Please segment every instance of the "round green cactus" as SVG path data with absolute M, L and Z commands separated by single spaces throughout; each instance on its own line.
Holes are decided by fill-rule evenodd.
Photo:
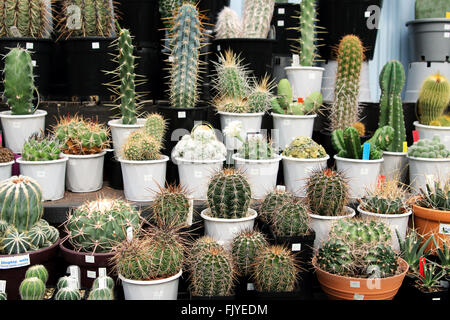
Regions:
M 441 117 L 447 108 L 450 102 L 450 83 L 447 78 L 439 73 L 437 73 L 426 78 L 420 91 L 418 101 L 417 103 L 420 123 L 424 125 L 430 125 L 431 122 Z
M 13 227 L 7 231 L 3 237 L 0 242 L 0 247 L 3 253 L 7 254 L 7 255 L 24 253 L 30 250 L 32 246 L 26 233 L 22 232 L 23 233 L 17 232 Z
M 350 246 L 349 246 L 341 240 L 337 239 L 331 239 L 323 244 L 319 249 L 317 257 L 317 261 L 318 265 L 321 269 L 334 274 L 347 274 L 351 271 L 353 262 L 352 252 Z
M 189 259 L 191 263 L 191 265 L 195 265 L 195 258 L 198 254 L 204 250 L 208 250 L 212 248 L 220 249 L 222 247 L 217 241 L 212 238 L 208 236 L 204 236 L 194 241 L 194 242 L 190 248 L 189 253 Z
M 33 278 L 25 278 L 21 283 L 19 288 L 19 292 L 22 300 L 43 300 L 45 294 L 46 286 L 45 288 L 45 283 L 40 279 L 36 277 L 31 277 Z
M 147 134 L 145 130 L 141 129 L 131 133 L 123 147 L 122 152 L 123 157 L 127 160 L 136 161 L 144 161 L 159 160 L 161 157 L 161 153 L 160 153 L 162 146 L 160 142 L 156 140 L 153 136 Z
M 259 211 L 259 219 L 268 224 L 273 218 L 278 211 L 279 206 L 289 201 L 292 201 L 294 198 L 293 194 L 284 190 L 282 191 L 276 189 L 271 192 L 266 196 L 261 204 Z
M 243 231 L 234 238 L 232 242 L 232 255 L 239 274 L 243 276 L 246 276 L 251 274 L 255 258 L 263 248 L 265 248 L 268 244 L 263 234 L 259 232 L 255 231 Z
M 157 194 L 152 204 L 153 214 L 153 219 L 157 225 L 178 226 L 187 224 L 187 220 L 190 208 L 189 200 L 186 192 L 181 186 L 175 185 L 170 185 L 166 188 L 160 188 L 160 190 Z
M 426 139 L 422 139 L 416 142 L 408 148 L 408 154 L 410 157 L 423 158 L 428 158 L 432 159 L 437 158 L 450 158 L 450 151 L 446 149 L 445 145 L 440 142 L 440 137 L 435 135 L 432 140 Z
M 327 154 L 324 148 L 308 137 L 297 137 L 292 141 L 290 145 L 286 147 L 282 154 L 287 157 L 297 158 L 304 159 L 316 159 L 325 158 Z
M 95 279 L 93 284 L 92 289 L 95 289 L 99 288 L 100 281 L 102 281 L 102 279 L 106 279 L 104 280 L 106 283 L 106 287 L 113 291 L 115 287 L 115 285 L 114 281 L 111 277 L 107 276 L 102 276 L 104 277 L 99 277 Z
M 365 221 L 356 219 L 346 220 L 340 219 L 332 227 L 330 231 L 330 239 L 340 239 L 346 242 L 352 242 L 358 245 L 376 243 L 389 243 L 391 239 L 391 232 L 389 226 L 385 222 L 376 220 Z
M 59 301 L 72 300 L 81 300 L 81 295 L 80 291 L 76 288 L 63 287 L 59 289 L 55 295 L 55 300 Z
M 108 288 L 97 288 L 89 292 L 88 300 L 114 300 L 114 294 L 112 290 Z
M 61 149 L 58 141 L 51 137 L 46 137 L 42 134 L 33 136 L 23 145 L 22 159 L 26 161 L 48 161 L 60 159 Z
M 30 278 L 34 277 L 38 278 L 44 282 L 44 284 L 47 283 L 49 276 L 47 269 L 42 265 L 35 265 L 28 268 L 25 275 L 25 278 Z
M 67 276 L 62 276 L 64 277 L 59 278 L 57 282 L 57 289 L 59 290 L 63 288 L 65 288 L 69 286 L 69 278 L 71 277 Z
M 36 225 L 30 229 L 27 234 L 30 242 L 33 245 L 39 248 L 43 247 L 47 240 L 47 236 L 43 229 L 39 226 Z
M 309 226 L 309 221 L 308 210 L 307 206 L 300 201 L 288 201 L 278 207 L 277 212 L 273 217 L 270 223 L 272 228 L 273 233 L 278 237 L 284 237 L 303 236 L 308 234 L 311 230 Z
M 271 93 L 272 87 L 273 85 L 268 76 L 264 76 L 259 82 L 255 80 L 251 91 L 248 96 L 249 112 L 254 113 L 259 113 L 264 112 L 270 109 L 271 103 L 271 99 L 274 97 Z

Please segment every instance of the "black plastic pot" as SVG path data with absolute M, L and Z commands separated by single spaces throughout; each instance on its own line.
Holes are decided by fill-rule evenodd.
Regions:
M 440 287 L 437 291 L 431 292 L 426 292 L 422 290 L 415 286 L 415 279 L 409 276 L 406 276 L 399 291 L 395 297 L 395 300 L 404 301 L 417 301 L 417 302 L 421 301 L 425 302 L 427 301 L 431 302 L 434 301 L 443 302 L 447 302 L 449 298 L 448 295 L 449 293 L 447 288 Z
M 276 54 L 285 54 L 290 55 L 292 50 L 291 46 L 296 45 L 296 42 L 292 40 L 300 37 L 299 32 L 291 28 L 297 27 L 299 24 L 299 19 L 295 17 L 298 16 L 300 11 L 300 5 L 292 3 L 276 3 L 272 20 L 271 24 L 275 30 L 276 45 L 275 43 L 273 51 Z
M 161 67 L 160 60 L 162 59 L 161 48 L 160 43 L 154 43 L 150 45 L 145 47 L 136 46 L 135 53 L 136 58 L 135 63 L 136 63 L 136 67 L 135 71 L 137 75 L 145 76 L 146 82 L 136 87 L 136 91 L 139 93 L 147 92 L 143 98 L 144 99 L 157 99 L 163 83 L 155 79 L 162 79 L 160 65 Z
M 272 235 L 273 244 L 279 245 L 283 245 L 289 249 L 295 256 L 297 260 L 304 268 L 309 267 L 310 262 L 312 261 L 314 240 L 315 240 L 315 233 L 312 229 L 309 234 L 304 236 L 284 237 L 280 237 L 276 236 L 270 227 L 270 231 Z

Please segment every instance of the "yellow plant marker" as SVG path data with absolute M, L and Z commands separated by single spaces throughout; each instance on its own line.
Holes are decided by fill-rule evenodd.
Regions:
M 450 19 L 450 12 L 446 12 L 446 18 L 449 19 Z
M 406 153 L 407 151 L 407 142 L 405 142 L 407 141 L 403 142 L 403 153 Z

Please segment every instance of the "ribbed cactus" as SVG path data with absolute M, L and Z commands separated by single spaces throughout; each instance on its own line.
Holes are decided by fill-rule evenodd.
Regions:
M 10 162 L 14 160 L 14 154 L 10 149 L 2 147 L 0 147 L 0 163 L 3 163 Z
M 403 66 L 399 61 L 394 60 L 387 63 L 382 70 L 379 79 L 381 91 L 380 104 L 380 109 L 379 128 L 386 126 L 391 126 L 394 130 L 394 135 L 391 143 L 386 151 L 397 152 L 403 152 L 403 142 L 406 141 L 406 133 L 401 95 L 405 82 L 405 72 Z
M 395 134 L 395 130 L 392 126 L 387 125 L 377 129 L 371 139 L 370 138 L 367 142 L 371 144 L 371 147 L 374 147 L 384 151 L 385 150 L 387 150 L 392 143 Z
M 272 100 L 272 108 L 274 112 L 281 114 L 285 114 L 287 113 L 289 108 L 293 101 L 293 95 L 292 88 L 288 79 L 284 78 L 279 81 L 277 88 L 277 97 L 273 99 Z
M 314 92 L 309 95 L 303 102 L 293 102 L 293 95 L 291 85 L 287 79 L 281 79 L 278 84 L 277 91 L 277 96 L 271 99 L 271 103 L 272 111 L 279 114 L 298 115 L 304 115 L 313 114 L 317 112 L 322 105 L 323 101 L 323 95 L 319 92 Z
M 294 199 L 294 197 L 292 193 L 286 191 L 276 190 L 278 189 L 272 191 L 266 196 L 261 204 L 259 211 L 259 219 L 268 224 L 278 212 L 278 208 L 283 204 Z
M 209 182 L 207 194 L 209 208 L 211 210 L 210 215 L 215 218 L 232 219 L 245 218 L 248 214 L 251 198 L 251 190 L 250 185 L 244 175 L 240 172 L 233 169 L 224 169 L 213 176 Z
M 332 227 L 329 234 L 330 239 L 339 239 L 346 242 L 350 241 L 358 245 L 378 243 L 389 243 L 392 237 L 390 228 L 386 223 L 380 220 L 370 220 L 370 221 L 354 219 L 348 220 L 344 220 L 340 219 Z
M 161 187 L 154 200 L 152 206 L 153 213 L 152 220 L 154 220 L 155 224 L 162 226 L 181 226 L 186 225 L 190 207 L 187 191 L 178 185 L 170 185 L 165 188 Z
M 245 230 L 237 235 L 232 242 L 232 248 L 231 252 L 238 272 L 241 276 L 247 276 L 251 275 L 256 256 L 265 248 L 268 244 L 263 234 L 257 231 L 249 231 Z
M 317 31 L 315 25 L 316 20 L 317 22 L 316 0 L 304 0 L 300 2 L 301 13 L 299 19 L 298 30 L 301 37 L 295 42 L 298 42 L 299 47 L 294 49 L 294 53 L 299 54 L 300 61 L 300 65 L 305 67 L 309 66 L 313 66 L 315 59 L 318 55 L 317 54 L 317 48 L 316 44 L 317 38 Z
M 250 113 L 251 108 L 247 99 L 248 98 L 242 98 L 244 99 L 237 98 L 223 97 L 215 100 L 214 104 L 216 108 L 219 112 L 238 113 Z
M 342 172 L 336 171 L 329 169 L 320 169 L 312 172 L 307 181 L 306 189 L 307 195 L 307 199 L 311 212 L 314 214 L 322 216 L 339 216 L 344 214 L 344 206 L 349 202 L 349 192 L 348 181 Z
M 167 124 L 165 119 L 164 118 L 164 117 L 157 113 L 151 113 L 146 117 L 146 121 L 144 126 L 146 133 L 147 133 L 156 139 L 157 141 L 162 142 L 167 128 Z
M 422 139 L 416 142 L 408 148 L 408 156 L 412 157 L 421 158 L 431 158 L 429 159 L 438 158 L 450 158 L 450 150 L 447 150 L 445 145 L 440 142 L 440 138 L 436 134 L 432 140 L 426 139 Z
M 220 249 L 222 247 L 217 241 L 212 238 L 208 236 L 202 236 L 193 242 L 189 249 L 189 261 L 192 262 L 192 265 L 195 265 L 195 260 L 197 255 L 204 250 L 208 250 L 212 248 Z
M 439 18 L 445 18 L 447 12 L 450 12 L 450 4 L 448 0 L 415 0 L 415 19 Z
M 32 245 L 38 248 L 42 248 L 47 240 L 46 234 L 45 234 L 44 230 L 40 227 L 35 225 L 29 230 L 27 234 L 29 240 Z
M 45 282 L 46 284 L 49 277 L 49 275 L 47 269 L 42 265 L 35 265 L 28 268 L 25 275 L 25 278 L 29 278 L 36 277 L 43 281 L 45 285 Z
M 244 99 L 248 95 L 250 88 L 249 72 L 246 67 L 242 64 L 242 60 L 232 50 L 226 50 L 224 56 L 221 52 L 218 56 L 219 60 L 219 63 L 214 62 L 215 66 L 216 74 L 213 80 L 214 87 L 220 98 L 229 98 Z
M 298 269 L 293 255 L 286 249 L 281 246 L 271 246 L 263 249 L 258 255 L 255 260 L 253 277 L 255 284 L 255 289 L 260 292 L 292 292 L 295 288 Z
M 331 108 L 330 116 L 331 118 L 331 131 L 339 129 L 344 129 L 350 126 L 354 123 L 358 121 L 359 107 L 359 102 L 360 76 L 362 65 L 364 58 L 364 49 L 360 39 L 356 36 L 352 35 L 346 35 L 340 42 L 337 53 L 338 67 L 335 86 L 335 100 Z
M 107 288 L 97 288 L 91 291 L 90 292 L 88 297 L 87 300 L 114 300 L 114 294 L 112 290 L 106 287 Z
M 248 96 L 248 103 L 250 108 L 249 112 L 256 113 L 264 112 L 270 109 L 271 104 L 271 100 L 273 96 L 271 92 L 273 88 L 273 83 L 267 75 L 259 81 L 254 80 L 254 82 L 250 92 Z
M 243 9 L 243 24 L 244 28 L 243 35 L 244 38 L 267 38 L 268 34 L 270 30 L 270 25 L 272 18 L 274 10 L 275 0 L 244 0 Z
M 346 245 L 342 240 L 331 239 L 323 244 L 319 249 L 317 257 L 317 262 L 319 267 L 324 270 L 333 274 L 338 274 L 345 275 L 351 272 L 354 262 L 350 246 Z
M 326 152 L 324 148 L 308 137 L 298 137 L 292 141 L 289 146 L 287 146 L 283 152 L 283 156 L 295 158 L 306 159 L 317 159 L 326 157 Z
M 237 38 L 241 38 L 243 34 L 243 27 L 242 22 L 238 15 L 235 11 L 228 7 L 224 7 L 218 16 L 217 22 L 215 28 L 216 35 L 216 39 L 224 39 Z
M 5 57 L 4 76 L 4 95 L 7 99 L 7 103 L 11 110 L 11 115 L 27 115 L 32 114 L 36 111 L 33 105 L 33 97 L 35 89 L 32 59 L 29 51 L 18 47 L 11 49 Z
M 197 2 L 194 0 L 159 0 L 159 10 L 161 14 L 161 17 L 165 20 L 162 20 L 166 23 L 168 23 L 167 17 L 168 18 L 172 17 L 174 11 L 178 9 L 178 7 L 182 5 L 182 3 L 190 3 L 194 4 Z
M 107 276 L 102 276 L 95 279 L 93 285 L 92 284 L 92 289 L 96 289 L 100 287 L 100 283 L 101 281 L 105 281 L 106 285 L 106 287 L 113 291 L 115 287 L 115 283 L 113 279 L 111 277 Z
M 69 282 L 71 277 L 67 276 L 62 276 L 64 277 L 59 278 L 57 282 L 57 289 L 60 290 L 60 289 L 69 287 Z M 76 280 L 78 281 L 77 278 Z
M 130 134 L 130 135 L 123 146 L 122 153 L 123 158 L 127 160 L 136 161 L 142 161 L 159 160 L 161 157 L 161 153 L 160 153 L 162 146 L 160 142 L 146 132 L 145 127 L 138 130 Z
M 134 232 L 138 232 L 140 227 L 140 214 L 135 208 L 126 202 L 118 199 L 99 198 L 98 200 L 87 202 L 75 209 L 69 214 L 64 226 L 68 236 L 68 240 L 75 250 L 86 252 L 95 252 L 99 253 L 106 252 L 110 252 L 115 245 L 127 238 L 127 228 L 132 227 Z
M 194 108 L 198 100 L 198 89 L 200 66 L 200 49 L 202 45 L 203 37 L 203 32 L 202 17 L 199 13 L 195 5 L 185 3 L 178 8 L 173 19 L 173 23 L 170 32 L 171 65 L 170 80 L 170 102 L 172 107 L 177 108 Z
M 70 301 L 77 300 L 81 300 L 81 295 L 80 291 L 76 288 L 62 287 L 64 288 L 60 288 L 55 295 L 55 300 L 60 301 L 66 301 L 66 300 Z
M 274 148 L 272 142 L 268 141 L 266 137 L 257 136 L 253 137 L 249 137 L 246 141 L 244 141 L 241 148 L 238 152 L 240 156 L 245 159 L 256 160 L 260 160 L 273 159 L 277 153 Z
M 29 240 L 27 233 L 23 232 L 17 232 L 13 227 L 5 233 L 3 238 L 0 241 L 0 248 L 3 253 L 8 255 L 15 254 L 19 254 L 24 253 L 31 250 L 32 246 Z
M 439 73 L 437 73 L 426 78 L 422 85 L 417 103 L 420 123 L 424 125 L 429 125 L 433 121 L 441 117 L 448 106 L 450 102 L 450 84 L 447 78 Z
M 6 301 L 7 299 L 7 293 L 5 292 L 0 292 L 0 301 Z
M 304 236 L 308 234 L 311 230 L 309 226 L 310 220 L 308 214 L 308 207 L 300 201 L 293 201 L 291 200 L 281 205 L 277 208 L 277 212 L 270 221 L 273 233 L 277 237 L 285 237 Z
M 38 278 L 34 277 L 30 278 L 25 278 L 21 283 L 19 288 L 19 292 L 22 300 L 43 300 L 45 293 L 46 288 L 44 282 Z
M 26 161 L 47 161 L 56 160 L 60 158 L 61 149 L 59 141 L 50 136 L 46 137 L 45 135 L 41 134 L 31 136 L 24 144 L 22 154 L 22 159 Z

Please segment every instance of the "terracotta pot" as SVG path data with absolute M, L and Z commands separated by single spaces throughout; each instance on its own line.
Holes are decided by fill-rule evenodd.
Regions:
M 436 241 L 441 248 L 444 241 L 448 245 L 450 245 L 450 211 L 437 210 L 424 208 L 413 204 L 414 227 L 417 228 L 418 233 L 424 237 L 423 241 L 426 241 L 432 233 Z M 430 241 L 429 245 L 428 245 L 426 250 L 430 250 L 435 248 L 434 242 Z
M 378 279 L 372 279 L 356 278 L 337 275 L 329 273 L 319 268 L 317 264 L 316 257 L 314 257 L 312 262 L 322 289 L 330 299 L 335 300 L 392 300 L 397 293 L 402 283 L 409 268 L 409 266 L 405 260 L 399 258 L 398 261 L 402 272 L 399 274 L 391 277 Z

